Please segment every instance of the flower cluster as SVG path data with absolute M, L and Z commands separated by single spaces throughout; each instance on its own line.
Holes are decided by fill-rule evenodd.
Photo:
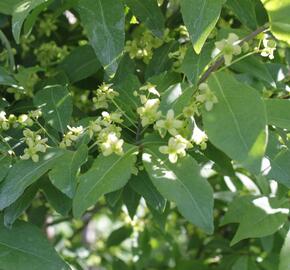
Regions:
M 34 162 L 38 162 L 39 160 L 39 152 L 45 153 L 47 149 L 47 147 L 46 143 L 48 140 L 47 138 L 43 138 L 36 132 L 34 132 L 29 129 L 25 129 L 23 132 L 24 138 L 25 138 L 25 142 L 28 147 L 24 149 L 24 154 L 21 156 L 19 157 L 23 160 L 27 160 L 31 158 Z
M 261 53 L 261 56 L 266 57 L 267 57 L 272 60 L 273 58 L 274 60 L 274 53 L 276 49 L 276 45 L 277 45 L 275 41 L 272 39 L 264 38 L 263 41 L 263 45 L 264 47 Z
M 164 116 L 159 108 L 160 102 L 160 95 L 155 86 L 150 83 L 140 88 L 140 94 L 136 93 L 140 98 L 141 106 L 136 110 L 140 117 L 142 126 L 144 127 L 149 125 L 153 125 L 154 129 L 157 130 L 161 137 L 164 138 L 169 134 L 168 145 L 160 146 L 159 151 L 164 154 L 167 154 L 171 163 L 176 163 L 179 157 L 184 157 L 186 154 L 186 150 L 192 148 L 194 143 L 204 149 L 206 146 L 206 142 L 207 138 L 206 134 L 195 125 L 194 129 L 191 127 L 194 114 L 198 113 L 197 105 L 202 103 L 211 102 L 211 106 L 218 101 L 213 99 L 214 95 L 207 88 L 207 92 L 203 93 L 204 97 L 201 103 L 201 98 L 197 104 L 196 97 L 193 97 L 193 101 L 190 101 L 188 106 L 184 108 L 183 113 L 175 117 L 174 109 L 169 109 Z M 143 95 L 143 91 L 147 91 L 147 95 Z M 153 94 L 155 98 L 150 98 Z
M 182 64 L 187 51 L 187 46 L 183 45 L 184 46 L 180 46 L 178 50 L 174 52 L 168 54 L 169 58 L 171 58 L 175 60 L 173 64 L 173 68 L 176 70 L 178 70 Z
M 231 63 L 234 55 L 238 55 L 241 54 L 242 50 L 241 46 L 239 44 L 239 38 L 236 34 L 232 33 L 230 33 L 227 39 L 222 39 L 221 41 L 215 42 L 215 45 L 219 52 L 220 53 L 223 55 L 225 62 L 226 66 L 229 66 Z
M 144 63 L 148 64 L 151 59 L 153 55 L 153 50 L 159 47 L 163 44 L 163 40 L 153 36 L 151 32 L 147 30 L 142 33 L 142 34 L 138 36 L 133 40 L 127 41 L 125 46 L 125 50 L 129 55 L 131 59 L 140 59 L 144 61 Z
M 15 128 L 19 126 L 24 127 L 30 127 L 34 124 L 34 120 L 37 120 L 42 114 L 40 110 L 34 110 L 36 111 L 32 111 L 27 114 L 22 114 L 18 116 L 18 117 L 13 114 L 10 114 L 7 118 L 6 116 L 6 112 L 4 111 L 0 111 L 0 130 L 8 130 L 11 128 Z
M 67 127 L 69 131 L 65 134 L 64 135 L 59 147 L 64 148 L 72 146 L 72 143 L 78 140 L 81 134 L 82 135 L 84 131 L 84 128 L 81 126 L 77 127 L 73 127 L 67 126 Z
M 115 97 L 119 95 L 118 92 L 115 91 L 111 88 L 112 84 L 107 84 L 103 83 L 95 92 L 94 95 L 95 95 L 93 98 L 93 102 L 96 109 L 103 108 L 108 108 L 109 102 L 110 101 Z

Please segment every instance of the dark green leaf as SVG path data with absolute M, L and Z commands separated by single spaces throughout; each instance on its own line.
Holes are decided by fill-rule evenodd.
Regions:
M 266 107 L 268 124 L 276 126 L 281 128 L 290 130 L 290 117 L 289 113 L 290 107 L 290 100 L 274 99 L 266 99 L 265 102 Z
M 171 201 L 175 202 L 180 212 L 187 220 L 200 227 L 208 233 L 212 233 L 214 228 L 213 225 L 213 193 L 211 188 L 207 181 L 200 176 L 200 169 L 192 157 L 188 156 L 179 160 L 177 164 L 173 164 L 168 161 L 167 157 L 162 154 L 156 148 L 146 148 L 143 157 L 143 162 L 147 172 L 153 183 L 159 192 L 166 198 Z
M 246 25 L 250 28 L 252 29 L 256 29 L 257 27 L 257 21 L 255 8 L 257 3 L 255 0 L 241 0 L 243 1 L 237 0 L 228 0 L 226 3 L 228 7 L 232 10 L 241 22 Z
M 140 199 L 141 196 L 132 189 L 130 185 L 126 185 L 123 192 L 123 201 L 128 211 L 130 217 L 133 221 L 133 219 L 136 213 L 137 209 L 139 205 Z
M 290 255 L 289 257 L 290 251 L 290 231 L 289 229 L 287 236 L 286 236 L 284 244 L 281 250 L 280 257 L 280 259 L 279 270 L 290 270 Z
M 36 194 L 38 190 L 38 183 L 35 183 L 29 187 L 25 190 L 21 197 L 20 197 L 12 204 L 4 210 L 4 223 L 6 227 L 11 227 L 12 225 L 23 212 L 28 208 Z
M 108 248 L 109 247 L 110 247 L 119 245 L 131 235 L 133 231 L 131 227 L 124 226 L 112 232 L 108 238 L 106 243 Z
M 95 53 L 92 47 L 88 45 L 87 45 L 76 48 L 72 51 L 70 55 L 68 55 L 60 65 L 60 68 L 64 70 L 69 79 L 71 83 L 74 83 L 82 80 L 94 74 L 101 68 L 101 64 L 97 58 Z
M 1 269 L 6 270 L 40 270 L 38 269 L 47 270 L 69 270 L 70 268 L 58 255 L 52 247 L 41 231 L 41 230 L 36 227 L 25 222 L 16 222 L 11 230 L 4 227 L 2 217 L 0 220 L 0 245 Z
M 225 0 L 181 0 L 181 11 L 183 18 L 185 24 L 187 28 L 195 51 L 198 55 L 200 53 L 205 42 L 207 38 L 215 26 L 219 18 L 221 10 Z
M 14 9 L 12 19 L 12 31 L 14 38 L 15 39 L 18 44 L 20 40 L 20 38 L 21 30 L 24 23 L 31 11 L 40 5 L 48 1 L 49 0 L 23 0 L 14 7 Z
M 132 189 L 134 190 L 145 199 L 146 203 L 150 205 L 151 207 L 160 212 L 163 212 L 165 208 L 166 202 L 166 201 L 161 194 L 160 194 L 152 183 L 151 180 L 146 172 L 147 171 L 140 171 L 137 176 L 134 175 L 131 179 L 129 183 Z
M 49 173 L 49 177 L 54 186 L 58 188 L 62 192 L 71 198 L 74 196 L 77 184 L 76 176 L 82 164 L 86 162 L 88 155 L 88 149 L 86 145 L 81 145 L 75 152 L 69 151 L 65 151 L 62 157 Z
M 208 82 L 210 88 L 214 93 L 218 99 L 218 103 L 214 105 L 213 109 L 210 111 L 203 110 L 203 121 L 205 130 L 207 133 L 210 141 L 218 148 L 227 154 L 231 158 L 240 162 L 243 166 L 256 173 L 260 172 L 262 158 L 264 155 L 267 140 L 266 117 L 265 107 L 259 95 L 256 90 L 243 83 L 236 81 L 233 76 L 225 72 L 220 72 L 211 76 Z
M 52 168 L 54 164 L 58 161 L 58 158 L 62 156 L 63 152 L 58 149 L 50 149 L 44 154 L 40 157 L 40 161 L 36 163 L 31 160 L 20 160 L 15 163 L 2 184 L 0 188 L 0 208 L 1 210 L 12 204 L 14 202 L 21 196 L 26 188 L 32 184 L 37 180 L 50 169 Z
M 103 195 L 117 190 L 121 188 L 126 184 L 129 179 L 131 175 L 132 169 L 134 165 L 136 160 L 136 156 L 137 148 L 134 146 L 127 146 L 125 152 L 122 156 L 113 155 L 106 157 L 99 155 L 92 166 L 89 171 L 79 177 L 79 185 L 77 189 L 73 204 L 73 211 L 75 217 L 80 217 L 85 210 L 89 207 L 96 203 L 99 198 Z
M 117 69 L 117 61 L 121 54 L 124 46 L 125 35 L 124 24 L 125 20 L 123 3 L 119 0 L 80 0 L 77 9 L 80 15 L 82 23 L 85 29 L 92 47 L 93 47 L 98 58 L 109 75 L 111 75 L 115 73 Z
M 225 216 L 222 224 L 235 223 L 239 223 L 239 227 L 234 238 L 231 243 L 233 245 L 242 240 L 247 238 L 260 237 L 264 237 L 272 234 L 278 230 L 286 221 L 288 216 L 289 210 L 289 206 L 287 201 L 283 200 L 280 201 L 275 198 L 261 197 L 246 196 L 238 198 L 232 202 Z
M 162 37 L 164 30 L 164 21 L 165 21 L 162 13 L 157 4 L 157 1 L 153 0 L 125 0 L 126 5 L 128 5 L 132 11 L 133 14 L 150 29 L 153 33 L 154 34 L 159 37 Z
M 37 92 L 34 98 L 34 104 L 40 108 L 43 113 L 43 116 L 47 123 L 60 132 L 65 133 L 71 117 L 72 113 L 72 99 L 70 94 L 66 87 L 58 85 L 50 86 L 44 88 L 44 89 Z

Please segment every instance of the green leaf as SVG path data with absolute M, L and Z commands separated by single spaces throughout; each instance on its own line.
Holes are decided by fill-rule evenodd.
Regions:
M 82 164 L 84 164 L 87 159 L 88 155 L 88 149 L 86 145 L 81 145 L 75 152 L 69 151 L 65 151 L 62 157 L 49 173 L 49 177 L 53 185 L 66 195 L 71 198 L 74 196 L 77 184 L 76 176 Z
M 16 222 L 12 229 L 8 229 L 3 226 L 3 220 L 1 217 L 0 222 L 0 247 L 1 269 L 4 270 L 14 270 L 18 269 L 25 270 L 57 270 L 55 269 L 64 270 L 69 270 L 70 268 L 58 255 L 44 236 L 40 229 L 32 225 L 25 222 Z
M 290 117 L 289 113 L 290 107 L 290 100 L 274 99 L 266 99 L 265 102 L 266 107 L 268 124 L 276 126 L 281 128 L 290 130 Z
M 10 156 L 8 155 L 6 155 L 0 154 L 0 182 L 5 178 L 9 170 L 11 163 L 12 160 Z
M 46 180 L 42 183 L 41 188 L 43 191 L 46 198 L 49 203 L 55 210 L 55 211 L 64 216 L 67 216 L 72 207 L 72 200 L 61 192 L 47 179 L 44 179 Z
M 72 99 L 70 94 L 66 87 L 59 85 L 54 85 L 52 86 L 48 86 L 41 90 L 37 92 L 34 98 L 34 104 L 42 110 L 43 116 L 47 123 L 60 132 L 65 133 L 71 117 L 72 113 Z
M 14 10 L 14 7 L 22 1 L 24 0 L 1 0 L 0 3 L 0 13 L 7 15 L 12 15 Z
M 132 221 L 133 220 L 136 213 L 137 209 L 138 208 L 141 196 L 132 189 L 130 185 L 127 184 L 124 188 L 123 193 L 123 201 L 128 211 L 130 217 Z
M 157 37 L 162 37 L 164 30 L 164 23 L 165 21 L 162 13 L 155 0 L 125 0 L 125 4 L 129 6 L 132 11 L 132 13 L 152 31 L 154 35 L 159 36 Z
M 178 43 L 174 41 L 173 42 L 167 43 L 160 47 L 156 49 L 154 53 L 152 58 L 147 66 L 145 74 L 145 76 L 147 79 L 153 76 L 158 75 L 163 72 L 169 70 L 173 62 L 173 59 L 169 58 L 168 55 L 171 52 L 175 52 L 178 48 Z
M 92 47 L 88 45 L 78 47 L 71 52 L 63 61 L 60 65 L 59 67 L 64 70 L 69 79 L 71 83 L 74 83 L 82 80 L 93 75 L 94 74 L 101 68 L 101 64 L 97 58 L 95 53 Z
M 12 77 L 6 69 L 0 66 L 0 85 L 11 86 L 16 85 L 18 84 L 16 80 Z
M 200 176 L 200 169 L 195 161 L 191 156 L 187 156 L 179 160 L 177 164 L 170 163 L 166 156 L 162 154 L 155 148 L 146 148 L 142 158 L 146 170 L 153 183 L 159 192 L 167 199 L 176 203 L 178 209 L 183 216 L 192 223 L 198 226 L 208 233 L 212 233 L 214 229 L 213 224 L 213 191 L 207 181 Z
M 117 61 L 123 50 L 125 38 L 125 34 L 124 25 L 125 21 L 124 8 L 122 2 L 119 0 L 80 0 L 78 4 L 77 9 L 80 15 L 83 26 L 88 36 L 90 42 L 98 58 L 109 75 L 111 75 L 115 73 L 117 69 L 118 61 Z
M 221 10 L 225 0 L 181 0 L 181 11 L 184 22 L 188 30 L 190 37 L 192 43 L 195 51 L 198 55 L 200 53 L 205 42 L 207 38 L 215 26 L 219 18 Z
M 154 209 L 160 212 L 164 211 L 166 205 L 166 201 L 162 195 L 160 194 L 152 183 L 151 180 L 145 170 L 139 172 L 137 176 L 136 175 L 132 176 L 132 177 L 129 183 L 132 189 L 144 198 L 146 202 L 146 204 L 148 204 Z
M 280 201 L 275 198 L 262 197 L 244 196 L 236 199 L 231 203 L 222 223 L 222 225 L 230 223 L 239 223 L 239 227 L 231 243 L 233 245 L 244 239 L 248 238 L 259 237 L 264 237 L 272 234 L 282 227 L 282 226 L 287 220 L 289 212 L 289 203 L 285 200 L 280 200 Z
M 128 238 L 129 238 L 133 231 L 132 227 L 124 226 L 118 229 L 117 229 L 110 234 L 108 238 L 106 243 L 107 247 L 117 246 L 121 244 L 122 242 Z
M 15 163 L 2 184 L 0 190 L 0 210 L 1 210 L 12 204 L 14 202 L 21 196 L 26 188 L 32 184 L 48 171 L 48 170 L 52 168 L 54 164 L 58 161 L 58 158 L 62 156 L 63 152 L 58 149 L 49 149 L 46 153 L 41 156 L 39 162 L 36 163 L 31 160 L 20 160 Z
M 13 37 L 18 44 L 20 40 L 20 36 L 23 24 L 29 15 L 31 11 L 36 8 L 40 5 L 48 1 L 49 0 L 23 0 L 14 7 L 14 10 L 12 18 L 12 29 Z
M 188 48 L 181 66 L 181 72 L 183 72 L 187 77 L 190 82 L 195 86 L 197 85 L 200 76 L 207 65 L 208 65 L 212 58 L 211 59 L 211 54 L 214 48 L 212 43 L 206 43 L 204 47 L 200 54 L 195 53 L 192 47 Z
M 28 208 L 36 194 L 38 190 L 38 183 L 35 183 L 29 187 L 25 190 L 21 197 L 20 197 L 12 204 L 4 210 L 4 223 L 6 227 L 11 228 L 12 225 L 23 212 Z
M 75 217 L 80 217 L 84 211 L 98 201 L 99 198 L 103 195 L 117 190 L 121 188 L 126 184 L 129 179 L 131 175 L 132 169 L 134 165 L 136 160 L 137 148 L 136 146 L 129 145 L 125 147 L 125 152 L 122 156 L 112 155 L 105 157 L 103 155 L 99 155 L 96 159 L 91 168 L 84 174 L 80 176 L 79 181 L 79 185 L 76 192 L 73 203 L 73 212 Z
M 271 30 L 275 37 L 280 40 L 284 41 L 290 44 L 290 22 L 289 17 L 290 9 L 289 0 L 261 0 L 269 16 Z
M 280 257 L 279 270 L 290 270 L 290 255 L 289 257 L 290 251 L 290 230 L 289 230 L 282 248 L 280 253 Z
M 186 85 L 188 84 L 181 84 L 180 83 L 171 86 L 162 94 L 160 106 L 160 109 L 165 115 L 168 110 L 173 109 L 177 117 L 183 110 L 189 103 L 193 94 L 193 90 L 195 89 L 191 86 Z
M 258 25 L 257 21 L 255 7 L 256 9 L 257 2 L 254 0 L 241 0 L 243 1 L 237 0 L 227 0 L 226 4 L 234 13 L 241 22 L 246 25 L 250 28 L 252 29 L 256 29 Z
M 233 159 L 239 162 L 254 173 L 260 172 L 262 158 L 265 152 L 267 139 L 266 118 L 265 106 L 256 90 L 243 83 L 237 81 L 230 73 L 224 72 L 219 72 L 216 74 L 212 74 L 208 82 L 210 88 L 214 93 L 218 99 L 218 103 L 214 105 L 213 109 L 210 111 L 203 110 L 202 114 L 203 118 L 204 127 L 211 143 L 224 152 Z

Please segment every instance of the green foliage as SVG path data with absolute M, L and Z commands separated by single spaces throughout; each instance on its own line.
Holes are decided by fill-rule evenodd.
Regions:
M 0 270 L 69 270 L 125 269 L 134 270 L 153 269 L 190 270 L 290 270 L 289 252 L 290 170 L 290 93 L 290 0 L 23 0 L 0 0 L 0 96 Z

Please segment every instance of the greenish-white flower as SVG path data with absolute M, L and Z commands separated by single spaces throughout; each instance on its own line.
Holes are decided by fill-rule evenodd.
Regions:
M 241 54 L 242 50 L 240 45 L 238 44 L 239 38 L 236 34 L 232 33 L 230 33 L 227 39 L 222 39 L 221 41 L 215 42 L 215 45 L 218 50 L 223 54 L 226 66 L 228 66 L 231 64 L 233 56 Z
M 163 137 L 167 134 L 167 132 L 174 136 L 178 134 L 178 129 L 181 129 L 183 126 L 183 121 L 176 119 L 175 116 L 174 112 L 171 108 L 167 113 L 166 118 L 161 120 L 158 120 L 155 125 L 155 127 L 159 132 L 162 138 Z
M 106 140 L 102 143 L 100 145 L 101 150 L 104 156 L 108 156 L 114 153 L 118 155 L 122 155 L 123 153 L 123 148 L 124 140 L 119 138 L 116 133 L 112 133 L 114 132 L 110 133 L 109 133 Z
M 261 56 L 266 57 L 267 57 L 272 60 L 273 58 L 274 60 L 274 53 L 276 49 L 276 45 L 277 45 L 275 41 L 274 40 L 265 38 L 264 40 L 263 38 L 263 44 L 264 48 L 261 53 Z
M 212 110 L 214 104 L 218 102 L 218 100 L 214 93 L 211 91 L 208 85 L 209 84 L 203 83 L 202 82 L 199 86 L 200 94 L 196 96 L 196 101 L 197 101 L 205 105 L 206 110 L 208 111 Z
M 167 154 L 170 162 L 172 163 L 176 163 L 178 159 L 178 157 L 184 157 L 186 154 L 186 149 L 190 147 L 191 146 L 190 142 L 189 142 L 181 136 L 179 135 L 180 136 L 172 137 L 170 138 L 167 146 L 163 146 L 159 147 L 159 151 L 164 154 Z
M 73 127 L 67 126 L 69 130 L 63 137 L 62 142 L 61 140 L 60 147 L 63 148 L 70 147 L 74 141 L 76 141 L 84 131 L 84 128 L 81 126 L 77 127 Z
M 162 113 L 158 111 L 160 103 L 160 100 L 158 99 L 149 99 L 145 102 L 144 106 L 137 108 L 137 112 L 139 115 L 141 119 L 141 122 L 143 127 L 147 125 L 153 124 L 154 122 L 160 118 L 161 114 Z

